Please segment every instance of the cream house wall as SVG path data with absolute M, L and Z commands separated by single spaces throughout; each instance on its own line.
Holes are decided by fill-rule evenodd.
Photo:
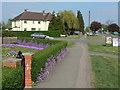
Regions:
M 13 29 L 11 30 L 16 31 L 24 31 L 25 27 L 27 30 L 28 31 L 32 31 L 31 27 L 32 28 L 35 28 L 35 31 L 48 31 L 48 28 L 50 21 L 41 21 L 40 20 L 40 24 L 38 23 L 39 21 L 27 20 L 18 20 L 15 22 L 16 21 L 12 21 L 12 27 Z M 15 26 L 19 27 L 20 28 L 15 28 Z M 27 21 L 27 23 L 24 23 L 24 21 Z

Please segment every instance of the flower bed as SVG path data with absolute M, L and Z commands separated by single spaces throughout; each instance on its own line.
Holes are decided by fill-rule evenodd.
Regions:
M 58 55 L 53 57 L 52 55 L 49 59 L 48 57 L 46 64 L 45 62 L 45 68 L 41 68 L 39 75 L 36 82 L 37 83 L 46 79 L 46 77 L 47 79 L 49 75 L 53 68 L 56 64 L 57 63 L 59 63 L 64 57 L 67 53 L 67 46 L 64 50 L 60 50 L 62 51 L 57 53 L 60 53 Z
M 0 44 L 0 45 L 5 46 L 9 46 L 10 48 L 14 48 L 14 46 L 17 46 L 27 48 L 39 50 L 41 50 L 50 46 L 51 45 L 47 44 L 39 43 L 38 45 L 36 41 L 33 43 L 32 39 L 31 41 L 26 43 L 25 38 L 23 42 L 20 41 L 22 40 L 18 40 L 18 44 Z
M 35 53 L 34 52 L 34 57 L 32 59 L 32 63 L 31 68 L 32 66 L 31 71 L 32 81 L 36 83 L 43 80 L 48 77 L 50 72 L 55 65 L 56 63 L 60 62 L 60 61 L 64 56 L 66 53 L 65 51 L 67 51 L 66 46 L 67 48 L 67 41 L 59 41 L 59 42 L 53 45 L 52 45 L 49 47 Z M 49 64 L 48 65 L 48 66 L 45 65 Z M 49 60 L 50 58 L 50 62 Z

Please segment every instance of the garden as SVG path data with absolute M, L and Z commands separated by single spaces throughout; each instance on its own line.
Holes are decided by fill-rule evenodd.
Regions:
M 18 43 L 16 44 L 3 44 L 2 46 L 3 50 L 2 54 L 4 58 L 8 58 L 11 57 L 15 58 L 17 55 L 18 51 L 21 51 L 23 53 L 27 52 L 34 53 L 34 57 L 32 58 L 31 69 L 31 76 L 33 83 L 34 84 L 35 84 L 44 80 L 48 77 L 51 71 L 56 64 L 56 63 L 60 62 L 65 55 L 66 55 L 67 51 L 67 42 L 65 41 L 49 40 L 37 39 L 25 38 L 19 37 Z M 23 68 L 20 66 L 19 66 L 15 68 L 9 67 L 4 67 L 2 73 L 3 79 L 2 77 L 3 89 L 8 88 L 22 88 L 23 82 Z

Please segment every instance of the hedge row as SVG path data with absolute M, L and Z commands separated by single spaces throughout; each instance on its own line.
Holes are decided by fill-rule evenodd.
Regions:
M 22 42 L 25 38 L 26 42 L 30 42 L 31 40 L 36 41 L 37 41 L 38 45 L 41 41 L 43 44 L 50 44 L 51 45 L 56 44 L 60 42 L 59 40 L 52 40 L 42 39 L 38 39 L 34 38 L 36 39 L 29 38 L 19 37 L 18 39 L 22 40 Z
M 31 67 L 32 65 L 31 73 L 32 77 L 32 81 L 36 82 L 34 81 L 36 81 L 38 76 L 39 76 L 40 70 L 40 69 L 45 67 L 45 64 L 48 58 L 52 56 L 52 55 L 55 56 L 59 53 L 57 52 L 64 48 L 66 48 L 67 44 L 67 41 L 61 41 L 47 40 L 43 40 L 46 42 L 50 44 L 52 42 L 53 43 L 54 41 L 54 45 L 51 45 L 51 46 L 39 51 L 35 53 L 34 52 L 34 56 L 32 60 L 32 64 Z M 34 42 L 36 40 L 39 44 L 40 40 L 38 39 L 34 39 Z M 29 41 L 31 39 L 26 39 L 26 41 Z
M 16 67 L 18 68 L 13 67 L 15 68 L 9 67 L 4 67 L 2 70 L 2 89 L 5 90 L 12 88 L 17 88 L 22 89 L 23 77 L 24 72 L 23 74 L 23 68 L 20 66 Z
M 54 37 L 60 37 L 61 32 L 59 31 L 4 31 L 3 33 L 2 31 L 2 36 L 5 37 L 16 37 L 14 36 L 23 37 L 30 37 L 31 34 L 36 33 L 42 33 L 49 36 Z

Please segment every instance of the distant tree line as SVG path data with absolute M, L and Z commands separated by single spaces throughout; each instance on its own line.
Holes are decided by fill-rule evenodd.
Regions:
M 120 32 L 120 27 L 116 24 L 112 22 L 114 21 L 110 20 L 108 20 L 107 19 L 106 24 L 101 24 L 101 23 L 97 21 L 93 21 L 90 26 L 86 27 L 85 31 L 88 32 L 91 30 L 92 30 L 92 31 L 95 35 L 95 32 L 99 30 L 100 31 L 102 31 L 101 29 L 104 29 L 102 30 L 106 32 L 107 32 L 107 31 L 111 33 L 116 32 Z

